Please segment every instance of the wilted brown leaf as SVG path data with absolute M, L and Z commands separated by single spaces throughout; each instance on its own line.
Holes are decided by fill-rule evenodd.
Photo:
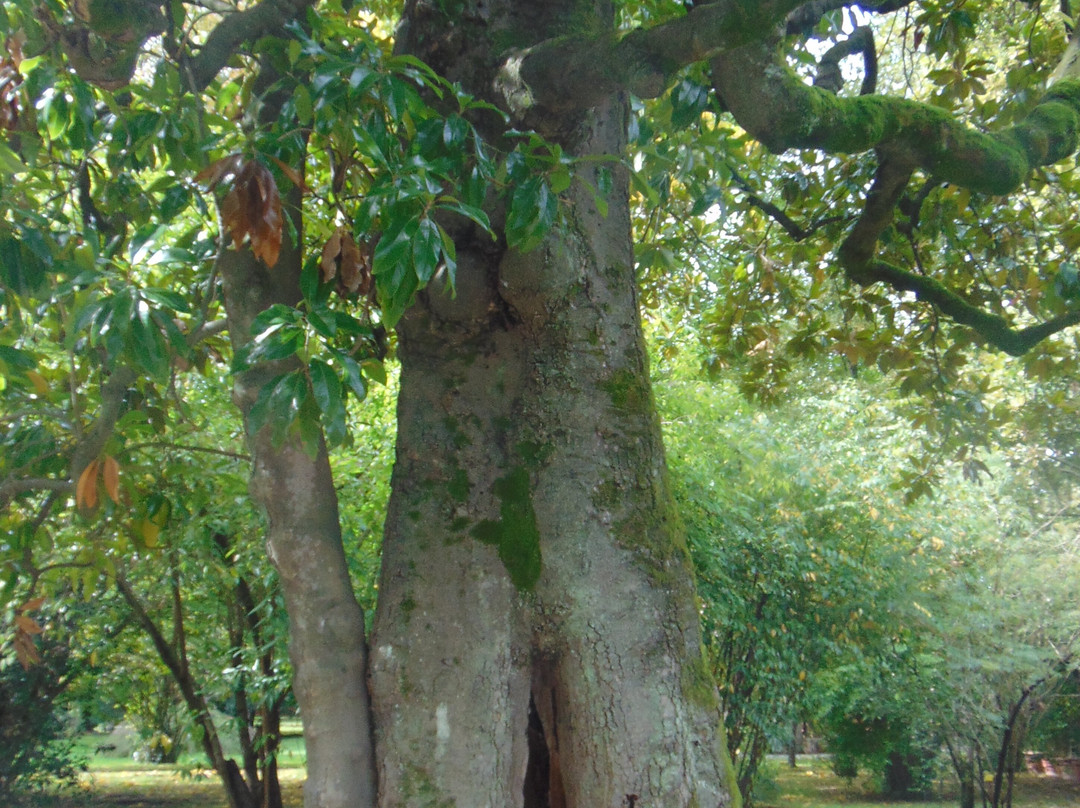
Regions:
M 348 296 L 358 293 L 365 280 L 361 253 L 351 233 L 345 231 L 342 236 L 341 255 L 339 275 L 339 294 L 341 294 L 340 288 L 344 289 Z
M 320 260 L 320 276 L 323 283 L 338 278 L 337 291 L 341 297 L 353 298 L 367 294 L 371 287 L 371 250 L 369 244 L 363 241 L 358 243 L 348 229 L 341 227 L 334 232 L 324 246 Z
M 304 193 L 310 193 L 310 189 L 307 185 L 301 172 L 285 163 L 275 156 L 271 155 L 270 157 L 290 181 Z
M 33 619 L 24 615 L 16 615 L 14 620 L 17 627 L 28 634 L 35 635 L 40 634 L 45 630 Z
M 81 473 L 76 486 L 76 506 L 81 509 L 92 510 L 98 505 L 97 478 L 100 464 L 98 460 L 94 458 Z
M 321 282 L 328 282 L 336 276 L 338 268 L 338 262 L 341 252 L 341 245 L 342 231 L 338 228 L 329 238 L 323 248 L 320 260 L 320 276 Z
M 89 0 L 73 0 L 71 7 L 76 16 L 84 22 L 91 22 L 91 12 L 89 6 Z
M 283 234 L 282 206 L 279 192 L 271 174 L 265 167 L 259 165 L 258 187 L 260 192 L 260 216 L 255 219 L 254 226 L 250 236 L 253 251 L 257 257 L 261 258 L 268 267 L 274 266 L 277 262 L 280 252 Z
M 34 611 L 40 608 L 46 601 L 46 596 L 39 596 L 28 600 L 18 607 L 17 612 L 21 613 L 25 612 Z
M 275 265 L 279 256 L 283 232 L 280 195 L 272 175 L 266 167 L 254 160 L 246 161 L 236 174 L 233 186 L 221 203 L 221 213 L 222 223 L 232 237 L 235 247 L 239 249 L 245 238 L 250 238 L 251 246 L 255 255 L 271 267 Z
M 119 463 L 111 456 L 106 455 L 103 462 L 103 470 L 102 474 L 105 490 L 107 494 L 116 504 L 120 505 L 119 488 Z
M 24 670 L 28 670 L 32 666 L 41 662 L 42 658 L 32 637 L 20 627 L 17 626 L 15 631 L 14 644 L 17 659 Z
M 242 154 L 234 153 L 215 161 L 198 173 L 195 178 L 197 182 L 206 182 L 208 189 L 213 190 L 224 179 L 229 176 L 235 176 L 240 170 L 244 162 Z

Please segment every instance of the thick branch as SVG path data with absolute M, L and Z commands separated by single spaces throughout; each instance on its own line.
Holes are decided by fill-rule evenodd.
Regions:
M 912 4 L 915 0 L 880 0 L 876 2 L 860 2 L 856 3 L 851 0 L 813 0 L 790 14 L 786 22 L 786 34 L 791 35 L 809 35 L 817 25 L 824 15 L 835 10 L 856 5 L 864 11 L 871 11 L 879 13 L 890 13 Z
M 0 487 L 0 502 L 5 504 L 13 497 L 26 492 L 44 490 L 62 493 L 73 493 L 75 489 L 75 483 L 69 480 L 50 478 L 22 478 L 5 481 Z
M 137 376 L 135 370 L 128 366 L 118 366 L 101 388 L 101 404 L 97 418 L 91 430 L 75 449 L 69 468 L 70 480 L 78 480 L 83 471 L 90 462 L 99 457 L 112 434 L 125 405 L 125 398 L 130 387 L 135 383 Z
M 916 165 L 939 179 L 971 190 L 1003 195 L 1015 190 L 1035 167 L 1057 162 L 1076 151 L 1080 126 L 1080 80 L 1064 80 L 1055 85 L 1022 122 L 1002 132 L 986 134 L 967 127 L 942 109 L 900 98 L 875 96 L 842 99 L 820 88 L 807 85 L 777 57 L 775 48 L 767 43 L 756 43 L 713 58 L 713 79 L 720 96 L 741 126 L 775 153 L 791 148 L 814 148 L 833 153 L 856 153 L 884 147 L 908 151 Z
M 714 54 L 769 36 L 791 11 L 801 5 L 800 0 L 719 0 L 713 3 L 695 7 L 684 16 L 648 29 L 638 29 L 620 38 L 613 33 L 575 35 L 549 40 L 515 54 L 505 62 L 497 82 L 499 90 L 516 114 L 536 106 L 552 109 L 588 109 L 614 92 L 625 89 L 641 97 L 655 97 L 662 93 L 675 72 L 687 65 L 710 58 Z
M 821 57 L 818 64 L 818 72 L 814 82 L 816 86 L 836 94 L 843 88 L 844 82 L 841 66 L 841 61 L 849 55 L 862 54 L 864 61 L 864 76 L 859 95 L 869 95 L 875 91 L 877 76 L 877 54 L 872 30 L 868 25 L 855 29 L 848 38 L 836 44 Z
M 254 41 L 262 37 L 282 32 L 286 23 L 300 18 L 308 8 L 314 4 L 314 0 L 263 0 L 255 6 L 225 17 L 213 30 L 199 52 L 189 63 L 190 78 L 195 90 L 204 90 L 242 44 Z
M 898 291 L 914 293 L 917 298 L 933 305 L 941 312 L 955 321 L 971 328 L 988 343 L 1011 355 L 1018 356 L 1024 354 L 1044 339 L 1064 329 L 1080 323 L 1080 311 L 1068 312 L 1043 323 L 1021 329 L 1014 329 L 1005 317 L 989 312 L 970 302 L 937 280 L 874 258 L 879 237 L 892 222 L 894 211 L 907 186 L 915 166 L 907 158 L 881 153 L 879 166 L 861 217 L 839 250 L 840 263 L 849 279 L 861 285 L 883 282 Z

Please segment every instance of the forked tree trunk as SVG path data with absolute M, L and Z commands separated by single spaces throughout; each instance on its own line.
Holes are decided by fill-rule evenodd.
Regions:
M 371 658 L 380 808 L 407 806 L 610 808 L 713 808 L 732 804 L 734 795 L 715 689 L 702 653 L 690 562 L 671 500 L 636 301 L 625 171 L 617 170 L 609 214 L 601 217 L 580 182 L 565 196 L 567 222 L 534 251 L 519 255 L 472 231 L 456 233 L 459 266 L 456 298 L 432 286 L 399 324 L 401 377 L 396 457 Z M 438 52 L 417 46 L 434 40 L 436 20 L 415 14 L 400 41 L 477 93 L 490 85 L 464 68 L 496 52 L 491 36 L 530 39 L 552 33 L 552 24 L 576 20 L 569 3 L 503 2 L 467 5 L 452 39 L 438 39 Z M 623 155 L 627 110 L 623 98 L 571 120 L 553 121 L 565 148 L 576 155 Z M 589 20 L 606 19 L 589 3 Z M 439 63 L 446 52 L 461 59 Z

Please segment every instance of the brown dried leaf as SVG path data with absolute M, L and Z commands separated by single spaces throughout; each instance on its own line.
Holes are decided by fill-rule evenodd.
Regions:
M 342 233 L 341 246 L 340 275 L 340 284 L 348 295 L 356 294 L 363 280 L 361 254 L 351 233 L 346 231 Z
M 269 156 L 290 181 L 304 193 L 310 193 L 311 189 L 307 186 L 303 175 L 301 172 L 285 163 L 274 155 Z
M 336 276 L 338 267 L 338 261 L 341 251 L 341 245 L 342 231 L 338 228 L 330 237 L 327 241 L 322 250 L 320 261 L 320 280 L 324 283 L 330 281 Z
M 231 237 L 235 248 L 239 249 L 246 238 L 250 239 L 253 253 L 271 267 L 275 265 L 279 256 L 283 233 L 281 200 L 275 180 L 267 168 L 255 160 L 242 161 L 240 155 L 232 155 L 199 172 L 215 184 L 230 173 L 235 175 L 232 187 L 221 202 L 220 208 L 222 224 Z
M 246 191 L 242 191 L 239 185 L 235 185 L 222 200 L 220 209 L 222 224 L 232 238 L 236 250 L 240 248 L 249 229 L 247 216 L 248 206 L 243 198 Z
M 44 629 L 33 619 L 24 615 L 15 615 L 14 622 L 18 628 L 28 634 L 35 635 L 43 633 Z
M 237 175 L 243 164 L 243 156 L 238 153 L 234 153 L 215 161 L 198 173 L 195 178 L 198 183 L 206 181 L 209 189 L 213 190 L 225 177 Z
M 41 662 L 42 658 L 31 636 L 19 628 L 16 628 L 14 643 L 17 659 L 24 670 L 29 670 L 30 667 Z
M 106 493 L 114 503 L 120 505 L 119 488 L 119 463 L 111 456 L 106 455 L 103 464 L 103 480 Z
M 21 605 L 17 610 L 19 612 L 25 612 L 34 611 L 40 608 L 46 601 L 46 596 L 39 596 L 28 600 Z
M 75 15 L 84 22 L 90 22 L 91 18 L 91 14 L 89 6 L 89 0 L 73 0 L 71 7 Z
M 99 461 L 95 458 L 83 469 L 76 486 L 76 504 L 79 509 L 92 510 L 98 505 L 97 479 L 99 468 Z
M 258 216 L 255 220 L 251 236 L 252 249 L 256 256 L 264 261 L 268 267 L 273 267 L 277 262 L 280 252 L 283 234 L 282 207 L 277 185 L 268 169 L 257 163 L 256 180 L 259 193 Z

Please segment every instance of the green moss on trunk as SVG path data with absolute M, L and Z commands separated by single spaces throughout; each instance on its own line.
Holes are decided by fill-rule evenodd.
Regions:
M 497 547 L 499 556 L 516 588 L 522 591 L 531 591 L 540 575 L 541 567 L 540 535 L 532 502 L 529 472 L 522 466 L 516 466 L 504 477 L 495 482 L 494 493 L 500 501 L 500 518 L 496 520 L 484 520 L 472 529 L 471 534 L 479 541 Z

